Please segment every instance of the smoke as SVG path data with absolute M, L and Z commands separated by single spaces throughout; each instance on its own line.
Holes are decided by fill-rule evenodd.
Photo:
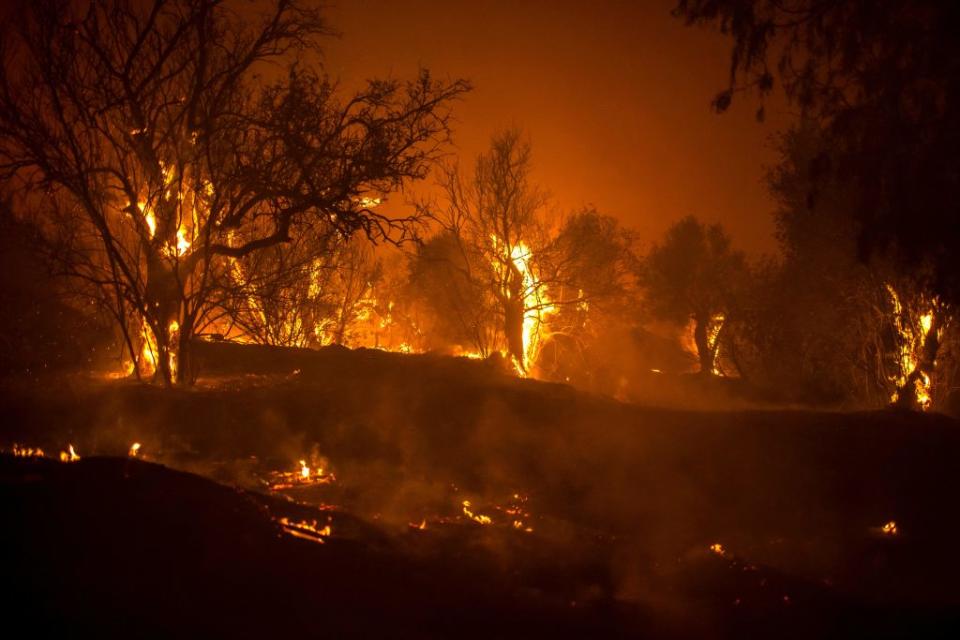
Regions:
M 71 441 L 81 455 L 126 455 L 132 442 L 141 442 L 141 457 L 263 493 L 271 473 L 299 471 L 301 461 L 336 477 L 336 482 L 298 485 L 282 493 L 301 504 L 331 506 L 369 522 L 423 554 L 440 548 L 458 557 L 515 571 L 527 587 L 561 594 L 573 602 L 614 599 L 662 610 L 690 611 L 707 579 L 732 601 L 759 584 L 741 585 L 733 569 L 774 582 L 771 566 L 813 582 L 837 573 L 841 557 L 870 536 L 874 527 L 892 519 L 918 528 L 928 507 L 915 497 L 932 494 L 953 467 L 952 446 L 906 438 L 921 422 L 942 437 L 937 416 L 856 415 L 792 412 L 701 412 L 637 407 L 560 385 L 513 378 L 473 360 L 326 348 L 290 357 L 288 372 L 205 380 L 196 388 L 167 390 L 131 383 L 90 383 L 59 389 L 3 390 L 8 416 L 3 439 L 56 452 Z M 888 471 L 924 459 L 924 471 L 905 477 Z M 709 551 L 716 542 L 729 551 L 729 558 Z M 937 522 L 937 526 L 952 531 L 960 522 Z M 230 346 L 216 357 L 233 358 Z

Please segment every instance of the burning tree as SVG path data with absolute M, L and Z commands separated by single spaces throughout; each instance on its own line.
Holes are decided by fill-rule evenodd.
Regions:
M 865 1 L 689 0 L 679 0 L 675 12 L 689 23 L 710 23 L 732 38 L 729 84 L 713 101 L 718 113 L 727 110 L 738 93 L 754 92 L 761 102 L 758 117 L 763 115 L 762 101 L 779 85 L 804 118 L 816 124 L 826 141 L 811 162 L 813 170 L 804 196 L 813 203 L 825 189 L 842 189 L 846 204 L 831 211 L 836 226 L 855 229 L 852 253 L 875 271 L 895 270 L 896 278 L 877 278 L 879 294 L 886 295 L 882 281 L 908 281 L 897 288 L 922 301 L 910 320 L 901 317 L 905 300 L 891 301 L 886 307 L 902 343 L 913 343 L 921 333 L 923 347 L 911 347 L 910 363 L 898 356 L 900 370 L 896 403 L 923 406 L 922 394 L 904 393 L 930 375 L 940 344 L 939 334 L 960 298 L 960 246 L 956 230 L 960 221 L 954 195 L 960 185 L 956 148 L 960 141 L 958 101 L 950 98 L 960 92 L 960 76 L 954 71 L 960 63 L 960 41 L 956 37 L 959 19 L 954 4 L 930 0 L 894 0 L 880 4 Z M 929 313 L 929 329 L 916 324 Z
M 418 209 L 441 224 L 453 245 L 448 252 L 447 268 L 457 270 L 462 278 L 472 283 L 489 296 L 499 322 L 498 332 L 507 353 L 520 373 L 527 374 L 536 359 L 546 318 L 555 308 L 547 292 L 549 279 L 542 270 L 546 263 L 539 260 L 539 252 L 547 247 L 548 241 L 539 216 L 546 199 L 545 192 L 530 182 L 531 147 L 518 130 L 512 129 L 493 136 L 489 151 L 478 156 L 473 176 L 466 181 L 457 166 L 448 166 L 440 182 L 447 200 L 444 208 L 423 202 Z M 485 332 L 476 330 L 477 337 Z
M 145 3 L 124 0 L 79 4 L 56 0 L 25 3 L 0 33 L 0 162 L 5 173 L 42 197 L 69 203 L 67 210 L 84 230 L 84 265 L 76 271 L 110 300 L 128 336 L 141 334 L 147 356 L 164 382 L 193 380 L 189 343 L 216 305 L 216 288 L 228 281 L 231 261 L 289 243 L 299 232 L 349 236 L 359 231 L 374 239 L 403 236 L 410 221 L 373 213 L 370 200 L 424 176 L 448 135 L 449 102 L 468 88 L 464 81 L 437 82 L 426 71 L 410 82 L 375 80 L 344 100 L 312 56 L 329 29 L 320 12 L 295 0 L 276 0 L 243 10 L 218 0 L 157 0 Z M 129 339 L 131 358 L 137 362 L 139 351 Z
M 891 379 L 896 387 L 891 397 L 892 404 L 903 408 L 928 410 L 932 403 L 931 386 L 941 339 L 947 314 L 943 304 L 936 298 L 931 299 L 921 295 L 916 295 L 906 302 L 892 285 L 887 284 L 886 289 L 889 294 L 895 331 L 894 350 L 895 372 Z
M 654 245 L 640 266 L 640 283 L 646 292 L 646 301 L 653 316 L 684 326 L 692 321 L 693 337 L 701 373 L 705 375 L 720 374 L 719 357 L 725 323 L 733 306 L 736 292 L 746 271 L 744 254 L 731 249 L 729 238 L 719 225 L 705 225 L 691 216 L 679 221 L 668 230 L 662 243 Z
M 206 317 L 207 325 L 196 329 L 199 336 L 209 327 L 216 335 L 238 341 L 272 345 L 306 347 L 314 343 L 317 330 L 333 313 L 334 302 L 330 295 L 330 284 L 334 278 L 341 249 L 337 238 L 324 234 L 315 235 L 301 233 L 288 243 L 267 248 L 230 261 L 230 269 L 215 282 L 219 286 L 211 292 L 211 301 L 215 301 L 217 310 Z

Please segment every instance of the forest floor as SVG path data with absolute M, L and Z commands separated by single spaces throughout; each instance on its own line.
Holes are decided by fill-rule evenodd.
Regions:
M 64 628 L 106 636 L 372 637 L 555 636 L 606 637 L 956 637 L 960 629 L 960 508 L 960 423 L 947 417 L 888 411 L 851 413 L 774 410 L 686 411 L 625 404 L 558 385 L 513 378 L 480 361 L 335 348 L 301 351 L 221 344 L 204 346 L 198 357 L 206 374 L 193 389 L 165 389 L 140 383 L 72 377 L 37 383 L 9 380 L 0 385 L 0 506 L 5 618 L 36 622 L 37 631 Z M 44 449 L 46 458 L 13 457 L 13 444 Z M 81 459 L 67 464 L 54 459 L 71 443 Z M 127 455 L 133 442 L 140 443 L 137 459 Z

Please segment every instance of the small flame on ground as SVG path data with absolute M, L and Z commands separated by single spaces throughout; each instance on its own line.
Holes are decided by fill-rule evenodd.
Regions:
M 330 537 L 332 533 L 331 521 L 329 519 L 326 525 L 320 528 L 316 520 L 308 520 L 292 521 L 286 517 L 282 517 L 276 521 L 280 524 L 284 532 L 293 536 L 319 543 L 324 543 L 324 538 Z
M 80 456 L 76 452 L 72 444 L 68 444 L 68 451 L 60 451 L 60 458 L 61 462 L 73 462 L 79 460 Z
M 14 442 L 12 452 L 15 457 L 44 457 L 45 455 L 41 448 L 23 447 Z
M 726 556 L 727 552 L 721 543 L 714 543 L 709 546 L 710 551 L 717 555 L 722 556 Z
M 297 486 L 304 486 L 322 484 L 330 484 L 336 481 L 335 475 L 331 472 L 326 472 L 325 468 L 321 466 L 314 468 L 309 466 L 306 459 L 300 459 L 296 471 L 274 471 L 269 474 L 269 479 L 266 483 L 269 489 L 273 491 L 279 491 L 293 488 Z
M 883 534 L 891 536 L 895 536 L 899 533 L 897 525 L 895 521 L 892 520 L 882 525 L 880 529 Z
M 492 519 L 488 516 L 481 514 L 475 514 L 472 510 L 472 503 L 468 500 L 462 501 L 463 513 L 468 517 L 479 524 L 486 525 L 492 524 Z
M 130 447 L 128 453 L 129 457 L 138 457 L 139 451 L 142 445 L 138 442 L 134 442 Z

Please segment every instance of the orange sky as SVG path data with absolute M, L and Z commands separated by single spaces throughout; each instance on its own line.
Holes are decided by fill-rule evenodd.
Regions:
M 773 251 L 771 202 L 762 185 L 763 164 L 773 161 L 768 138 L 789 119 L 786 108 L 770 108 L 765 125 L 754 121 L 755 103 L 743 100 L 721 117 L 711 112 L 708 103 L 726 79 L 729 45 L 723 37 L 706 29 L 690 28 L 670 16 L 671 0 L 604 1 L 574 0 L 475 0 L 471 2 L 429 0 L 340 0 L 329 9 L 332 23 L 344 36 L 327 44 L 328 71 L 346 81 L 380 75 L 411 76 L 421 64 L 440 76 L 467 77 L 476 87 L 456 109 L 455 139 L 461 155 L 473 159 L 497 129 L 516 124 L 528 131 L 533 144 L 536 179 L 552 193 L 552 207 L 563 212 L 591 203 L 636 229 L 644 241 L 657 239 L 672 222 L 688 214 L 723 223 L 738 246 L 752 252 Z

